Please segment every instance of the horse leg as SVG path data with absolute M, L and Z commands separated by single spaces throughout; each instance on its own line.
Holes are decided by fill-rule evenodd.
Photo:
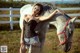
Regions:
M 40 36 L 40 33 L 39 35 L 39 41 L 40 41 L 39 45 L 32 45 L 31 53 L 42 53 L 44 43 L 45 37 L 44 36 Z
M 38 46 L 39 45 L 35 46 L 37 45 L 32 45 L 31 53 L 42 53 L 43 45 L 42 44 L 44 43 L 42 43 Z
M 40 53 L 40 47 L 35 45 L 34 47 L 32 44 L 31 53 Z
M 31 45 L 29 48 L 29 52 L 27 53 L 42 53 L 42 49 L 41 51 L 42 47 L 41 48 L 42 45 L 40 43 L 39 44 Z

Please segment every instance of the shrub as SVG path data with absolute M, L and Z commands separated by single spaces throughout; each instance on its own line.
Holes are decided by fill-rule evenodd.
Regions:
M 25 1 L 21 2 L 20 1 L 14 2 L 6 2 L 0 1 L 0 8 L 7 8 L 11 7 L 18 8 L 22 7 L 23 5 L 32 3 L 34 2 L 23 2 Z

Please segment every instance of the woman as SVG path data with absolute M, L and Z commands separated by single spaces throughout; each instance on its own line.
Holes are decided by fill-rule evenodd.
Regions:
M 21 36 L 20 43 L 21 45 L 20 49 L 20 53 L 25 53 L 26 51 L 25 45 L 26 46 L 27 45 L 28 48 L 29 44 L 28 43 L 26 44 L 25 37 L 27 39 L 33 37 L 34 37 L 38 40 L 38 36 L 37 38 L 38 34 L 38 33 L 34 31 L 36 30 L 34 30 L 39 22 L 45 21 L 51 18 L 53 17 L 51 16 L 53 16 L 58 12 L 62 12 L 63 15 L 64 13 L 62 11 L 57 9 L 50 14 L 49 16 L 45 17 L 41 16 L 41 14 L 43 11 L 43 6 L 40 4 L 38 3 L 34 5 L 32 9 L 32 14 L 30 16 L 29 14 L 25 15 L 23 19 L 22 18 L 23 22 L 23 27 L 21 32 Z M 34 43 L 36 41 L 35 39 Z M 25 31 L 26 31 L 26 32 L 25 33 Z M 39 41 L 37 41 L 37 42 L 38 42 Z

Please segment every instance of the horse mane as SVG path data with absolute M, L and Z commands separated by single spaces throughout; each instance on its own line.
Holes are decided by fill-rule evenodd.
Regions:
M 44 3 L 43 4 L 43 11 L 42 16 L 47 16 L 53 12 L 53 11 L 57 9 L 57 7 L 52 4 L 51 5 Z M 72 18 L 65 13 L 64 15 L 67 19 L 71 19 Z M 58 17 L 60 14 L 57 14 Z
M 42 16 L 47 16 L 53 12 L 57 7 L 54 7 L 54 5 L 45 3 L 41 3 L 43 6 L 43 11 L 41 15 Z

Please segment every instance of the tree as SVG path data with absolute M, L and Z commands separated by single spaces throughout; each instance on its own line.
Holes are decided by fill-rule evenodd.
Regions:
M 13 2 L 13 0 L 8 0 L 9 2 Z

